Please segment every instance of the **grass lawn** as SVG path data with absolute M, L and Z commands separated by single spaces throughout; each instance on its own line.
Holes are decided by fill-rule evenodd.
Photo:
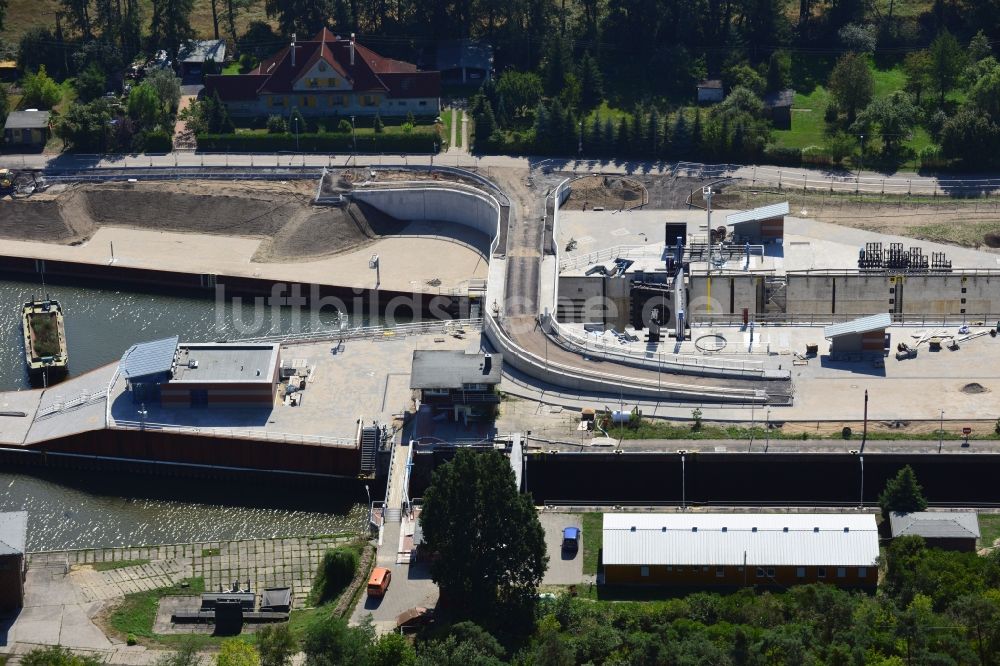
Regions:
M 586 117 L 584 124 L 588 123 L 592 124 L 595 115 L 599 115 L 602 123 L 611 118 L 616 129 L 621 119 L 629 115 L 625 110 L 610 106 L 607 100 L 603 100 L 600 106 L 590 112 Z
M 995 540 L 1000 538 L 1000 514 L 980 514 L 978 518 L 981 532 L 980 547 L 988 547 L 992 546 Z
M 93 569 L 97 571 L 104 571 L 135 566 L 139 566 L 150 563 L 150 559 L 136 559 L 132 560 L 124 560 L 114 561 L 96 562 L 92 564 Z
M 446 108 L 441 111 L 442 127 L 443 149 L 448 149 L 450 142 L 452 117 L 454 112 L 451 108 Z M 461 141 L 461 134 L 456 132 L 456 147 L 460 145 Z
M 600 553 L 603 543 L 603 513 L 588 512 L 581 515 L 583 549 L 582 562 L 583 574 L 595 575 L 598 571 Z
M 124 638 L 129 634 L 145 638 L 154 638 L 153 629 L 159 600 L 164 597 L 173 596 L 199 595 L 205 591 L 204 578 L 198 577 L 185 580 L 180 584 L 171 587 L 161 588 L 126 595 L 120 604 L 111 613 L 108 618 L 108 623 L 112 629 Z

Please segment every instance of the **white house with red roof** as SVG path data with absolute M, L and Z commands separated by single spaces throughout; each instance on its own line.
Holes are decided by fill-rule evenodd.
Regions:
M 294 107 L 304 116 L 367 115 L 404 116 L 411 112 L 416 116 L 437 116 L 440 111 L 440 74 L 436 71 L 420 71 L 413 64 L 384 57 L 356 42 L 354 35 L 343 39 L 324 28 L 310 41 L 297 41 L 294 37 L 289 45 L 248 73 L 239 75 L 211 75 L 205 77 L 205 94 L 210 96 L 217 93 L 231 115 L 237 117 L 288 115 Z

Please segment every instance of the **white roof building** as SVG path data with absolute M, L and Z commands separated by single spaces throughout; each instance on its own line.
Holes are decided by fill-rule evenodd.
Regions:
M 874 514 L 745 514 L 687 513 L 683 514 L 605 513 L 603 525 L 603 565 L 747 566 L 812 566 L 869 567 L 874 565 L 879 554 L 879 538 Z

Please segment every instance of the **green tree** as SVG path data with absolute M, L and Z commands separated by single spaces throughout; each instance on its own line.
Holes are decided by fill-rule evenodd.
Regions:
M 929 51 L 933 84 L 939 95 L 939 103 L 943 106 L 946 93 L 954 88 L 963 70 L 966 60 L 965 52 L 955 37 L 945 29 L 935 39 L 931 44 Z
M 877 42 L 877 31 L 875 25 L 864 25 L 851 23 L 843 26 L 837 33 L 841 43 L 847 51 L 859 53 L 874 53 Z
M 195 37 L 195 33 L 190 23 L 190 16 L 194 6 L 194 0 L 152 0 L 152 13 L 150 31 L 154 44 L 167 51 L 171 61 L 176 62 L 181 46 Z
M 384 124 L 381 118 L 380 114 L 377 113 L 374 119 L 373 124 L 373 130 L 375 134 L 382 134 L 384 131 Z
M 288 666 L 291 662 L 293 655 L 297 652 L 298 644 L 288 625 L 284 624 L 273 624 L 263 626 L 255 633 L 256 645 L 260 658 L 260 666 Z
M 726 90 L 731 91 L 737 88 L 742 87 L 751 90 L 754 94 L 758 96 L 762 95 L 766 87 L 766 83 L 763 77 L 755 70 L 746 63 L 740 63 L 727 68 L 722 75 L 723 84 Z
M 789 87 L 791 80 L 791 59 L 788 53 L 784 51 L 778 50 L 772 53 L 769 59 L 766 81 L 766 91 L 773 92 L 783 90 Z
M 112 112 L 106 100 L 99 99 L 87 104 L 73 103 L 67 112 L 59 117 L 55 124 L 55 132 L 64 142 L 78 152 L 111 152 L 114 148 L 111 130 Z
M 413 666 L 416 662 L 416 652 L 412 644 L 402 635 L 394 632 L 382 635 L 374 643 L 371 650 L 369 660 L 369 666 Z
M 981 63 L 979 75 L 974 79 L 968 93 L 969 104 L 973 105 L 978 110 L 988 115 L 994 120 L 1000 118 L 1000 67 L 994 59 L 988 58 Z
M 129 116 L 138 122 L 141 127 L 148 129 L 155 127 L 161 120 L 163 113 L 162 105 L 153 88 L 145 83 L 133 88 L 130 92 L 127 105 Z
M 36 73 L 29 72 L 24 77 L 22 83 L 22 104 L 27 107 L 45 109 L 51 109 L 62 99 L 62 91 L 59 85 L 47 75 L 44 64 Z
M 602 73 L 596 59 L 588 51 L 580 61 L 579 72 L 579 77 L 581 89 L 581 104 L 584 109 L 592 109 L 600 104 L 604 96 L 604 86 Z
M 97 63 L 91 63 L 86 69 L 77 76 L 74 83 L 74 87 L 77 93 L 77 99 L 83 102 L 88 102 L 101 96 L 106 92 L 106 74 Z
M 4 24 L 7 10 L 8 6 L 8 0 L 0 0 L 0 32 L 4 31 Z
M 996 160 L 997 152 L 1000 147 L 1000 127 L 991 117 L 972 107 L 965 106 L 945 121 L 941 131 L 941 142 L 942 152 L 945 157 L 959 159 L 971 166 L 978 166 L 991 164 Z
M 950 609 L 950 614 L 962 625 L 974 644 L 981 666 L 988 666 L 996 663 L 995 656 L 1000 654 L 1000 593 L 996 590 L 990 590 L 983 594 L 967 594 L 957 599 Z
M 918 111 L 908 93 L 897 90 L 884 97 L 876 99 L 863 110 L 851 128 L 857 134 L 878 134 L 882 139 L 885 154 L 895 154 L 903 141 L 908 138 L 917 120 Z
M 279 30 L 283 35 L 289 35 L 296 32 L 302 35 L 312 36 L 325 26 L 327 21 L 332 15 L 330 0 L 265 0 L 264 6 L 268 18 L 277 19 Z
M 507 609 L 518 611 L 532 603 L 548 562 L 543 531 L 530 497 L 519 493 L 514 483 L 513 471 L 504 456 L 492 450 L 481 452 L 461 448 L 453 460 L 435 470 L 431 484 L 425 494 L 421 518 L 426 548 L 437 555 L 431 565 L 432 578 L 440 586 L 441 605 L 473 617 L 498 618 Z
M 887 520 L 893 512 L 906 513 L 924 511 L 927 507 L 927 502 L 922 493 L 922 489 L 917 480 L 914 471 L 910 466 L 906 465 L 898 471 L 895 477 L 888 480 L 884 489 L 879 497 L 879 502 L 883 515 Z
M 177 111 L 181 94 L 181 81 L 171 70 L 163 69 L 152 72 L 144 79 L 143 84 L 149 86 L 154 90 L 165 114 L 172 114 Z
M 217 666 L 261 666 L 261 662 L 260 657 L 256 649 L 251 645 L 237 638 L 222 640 L 219 652 L 216 658 L 216 662 Z
M 917 105 L 920 104 L 921 96 L 924 91 L 932 87 L 932 64 L 930 52 L 926 50 L 910 52 L 904 57 L 903 68 L 907 78 L 906 90 L 914 94 Z
M 500 75 L 496 88 L 497 96 L 502 97 L 506 106 L 514 114 L 514 119 L 527 117 L 542 98 L 542 78 L 533 72 L 520 72 L 510 69 Z
M 973 37 L 970 42 L 968 49 L 968 57 L 971 62 L 978 62 L 992 55 L 992 49 L 990 41 L 981 28 Z
M 872 100 L 874 93 L 874 79 L 865 57 L 855 53 L 847 53 L 840 58 L 831 73 L 828 88 L 836 101 L 839 109 L 846 113 L 848 122 L 852 124 L 859 109 L 866 107 Z
M 103 661 L 95 657 L 76 655 L 65 648 L 58 646 L 36 648 L 21 657 L 20 664 L 24 666 L 98 666 Z
M 328 549 L 324 554 L 317 571 L 310 594 L 310 603 L 318 605 L 335 598 L 350 584 L 356 574 L 359 563 L 359 555 L 355 550 L 349 547 L 340 547 L 333 549 Z
M 307 627 L 303 647 L 306 657 L 306 666 L 339 666 L 349 664 L 367 664 L 374 637 L 374 629 L 369 614 L 365 623 L 358 627 L 349 627 L 344 619 L 331 614 L 321 615 Z

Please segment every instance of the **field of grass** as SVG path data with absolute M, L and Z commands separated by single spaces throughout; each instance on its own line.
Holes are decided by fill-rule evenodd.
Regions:
M 145 565 L 150 563 L 150 559 L 135 559 L 133 560 L 127 560 L 96 562 L 91 566 L 97 571 L 107 571 L 122 568 Z
M 164 597 L 173 596 L 199 595 L 205 591 L 204 578 L 199 577 L 188 579 L 175 586 L 150 590 L 126 595 L 121 602 L 110 614 L 108 618 L 108 623 L 112 629 L 123 637 L 129 634 L 144 638 L 154 638 L 153 629 L 159 600 Z
M 586 513 L 581 515 L 583 549 L 582 564 L 583 573 L 593 575 L 598 572 L 600 553 L 603 543 L 603 513 Z
M 608 435 L 614 439 L 635 440 L 643 439 L 682 440 L 730 439 L 749 441 L 752 435 L 755 440 L 763 440 L 769 435 L 762 425 L 752 428 L 737 426 L 721 426 L 705 424 L 696 429 L 693 423 L 674 423 L 663 421 L 642 420 L 637 425 L 608 428 Z M 915 440 L 937 441 L 939 437 L 937 430 L 929 432 L 881 431 L 870 428 L 866 439 L 884 441 Z M 841 432 L 827 433 L 800 433 L 784 432 L 781 427 L 772 424 L 770 439 L 777 440 L 843 440 Z M 995 440 L 999 438 L 993 429 L 983 431 L 972 435 L 971 440 Z M 963 439 L 962 433 L 946 429 L 942 439 L 950 441 L 955 441 Z M 854 428 L 848 440 L 860 441 L 862 437 L 861 428 Z
M 979 514 L 979 523 L 981 534 L 980 547 L 988 547 L 992 546 L 995 540 L 1000 539 L 1000 514 Z

